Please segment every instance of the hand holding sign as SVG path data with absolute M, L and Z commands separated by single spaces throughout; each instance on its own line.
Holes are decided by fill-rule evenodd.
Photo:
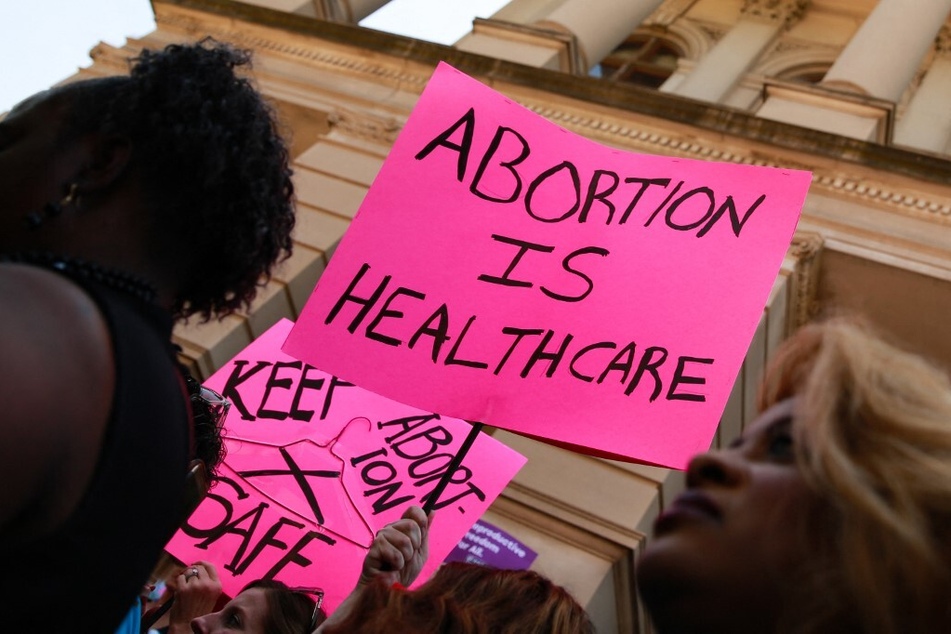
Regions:
M 364 560 L 358 585 L 364 585 L 375 579 L 382 579 L 386 585 L 400 584 L 408 588 L 416 579 L 429 557 L 429 529 L 433 516 L 432 512 L 428 517 L 418 506 L 412 506 L 405 511 L 401 519 L 388 525 L 378 532 Z

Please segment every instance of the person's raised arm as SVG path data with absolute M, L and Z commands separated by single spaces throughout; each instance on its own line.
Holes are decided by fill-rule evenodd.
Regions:
M 415 581 L 426 562 L 429 554 L 428 536 L 433 517 L 432 512 L 428 517 L 419 506 L 411 506 L 404 513 L 401 519 L 389 524 L 378 532 L 365 558 L 359 579 L 354 589 L 314 633 L 321 633 L 325 627 L 339 622 L 346 617 L 364 587 L 373 580 L 378 579 L 388 585 L 398 584 L 407 587 Z

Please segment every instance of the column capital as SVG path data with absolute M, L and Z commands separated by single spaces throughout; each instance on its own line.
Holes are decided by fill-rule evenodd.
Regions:
M 935 39 L 935 48 L 937 55 L 944 57 L 951 57 L 951 28 L 944 24 L 941 28 Z
M 663 4 L 652 13 L 644 22 L 644 26 L 654 25 L 668 27 L 683 16 L 694 4 L 697 0 L 667 0 Z
M 786 28 L 799 20 L 809 4 L 810 0 L 744 0 L 741 12 L 743 16 L 779 24 Z
M 821 264 L 821 255 L 824 248 L 824 238 L 818 233 L 807 232 L 797 233 L 793 237 L 788 253 L 795 261 L 792 277 L 794 290 L 791 298 L 790 315 L 791 319 L 790 330 L 791 331 L 815 319 L 820 312 L 820 305 L 818 299 L 819 276 Z

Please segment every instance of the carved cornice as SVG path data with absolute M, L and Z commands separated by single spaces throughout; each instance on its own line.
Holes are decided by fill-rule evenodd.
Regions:
M 947 25 L 943 25 L 935 39 L 935 50 L 937 55 L 946 57 L 951 55 L 951 29 Z
M 399 85 L 404 89 L 410 86 L 417 87 L 420 93 L 429 79 L 429 74 L 420 74 L 407 71 L 405 65 L 393 66 L 368 61 L 358 56 L 345 54 L 318 46 L 311 47 L 298 42 L 270 37 L 238 26 L 230 25 L 223 28 L 213 29 L 210 24 L 196 20 L 190 16 L 179 13 L 156 14 L 156 22 L 158 26 L 183 31 L 193 38 L 199 38 L 210 34 L 217 38 L 239 46 L 257 51 L 266 51 L 302 61 L 311 65 L 370 76 L 377 83 L 388 81 Z
M 786 53 L 794 51 L 798 52 L 805 51 L 815 51 L 818 55 L 827 56 L 830 51 L 837 53 L 842 48 L 829 43 L 798 39 L 787 37 L 780 37 L 764 57 L 772 53 Z
M 117 48 L 101 41 L 89 51 L 89 56 L 99 71 L 105 74 L 127 74 L 130 68 L 129 61 L 133 55 L 128 49 L 122 48 Z
M 387 118 L 374 116 L 366 113 L 351 110 L 337 109 L 329 114 L 328 121 L 332 130 L 337 131 L 348 136 L 369 140 L 381 144 L 392 145 L 402 128 L 402 123 L 395 118 L 391 117 Z
M 545 104 L 522 103 L 533 111 L 564 127 L 588 137 L 596 137 L 605 144 L 631 148 L 648 153 L 753 165 L 807 170 L 814 173 L 812 189 L 824 189 L 836 195 L 860 199 L 863 203 L 878 207 L 885 207 L 897 213 L 931 220 L 951 225 L 951 203 L 947 200 L 936 200 L 883 183 L 822 169 L 813 165 L 786 160 L 771 160 L 746 148 L 725 149 L 700 140 L 693 136 L 689 137 L 639 127 L 628 122 L 612 121 L 583 112 L 572 112 Z
M 584 93 L 585 87 L 597 91 L 616 91 L 620 88 L 603 82 L 592 83 L 586 78 L 572 77 L 572 91 L 562 92 L 565 86 L 549 88 L 535 81 L 524 83 L 533 93 L 549 90 L 555 99 L 561 94 L 569 99 L 588 101 L 601 108 L 620 108 L 616 113 L 596 114 L 592 110 L 554 102 L 549 98 L 530 99 L 514 97 L 525 106 L 561 126 L 605 144 L 641 152 L 717 161 L 810 170 L 814 173 L 812 190 L 825 190 L 829 195 L 850 197 L 868 205 L 951 226 L 951 204 L 947 197 L 935 197 L 856 176 L 848 167 L 849 156 L 872 170 L 887 171 L 889 175 L 909 173 L 911 178 L 923 178 L 932 182 L 944 182 L 941 160 L 907 153 L 893 158 L 894 150 L 753 118 L 743 126 L 756 126 L 752 132 L 737 131 L 731 147 L 722 142 L 732 134 L 729 116 L 714 106 L 707 106 L 709 116 L 716 118 L 716 129 L 712 131 L 700 127 L 688 133 L 663 129 L 664 120 L 648 112 L 623 110 L 632 97 Z M 318 72 L 323 68 L 378 85 L 385 84 L 409 93 L 421 93 L 431 74 L 432 67 L 424 63 L 409 64 L 403 59 L 388 64 L 389 55 L 367 56 L 364 51 L 328 48 L 325 41 L 315 37 L 313 44 L 264 29 L 252 29 L 232 20 L 200 22 L 179 11 L 156 12 L 159 26 L 188 30 L 195 38 L 209 34 L 243 46 L 304 62 Z M 333 124 L 339 132 L 390 144 L 401 128 L 402 120 L 360 116 L 354 111 L 339 111 Z M 770 143 L 802 155 L 816 154 L 818 160 L 831 157 L 841 166 L 834 169 L 791 161 L 787 158 L 770 158 Z M 492 71 L 488 71 L 493 84 L 521 85 L 519 77 L 497 72 L 507 63 L 492 59 Z M 643 94 L 638 103 L 669 97 Z M 679 116 L 704 117 L 708 114 L 691 111 Z M 532 69 L 534 80 L 547 71 Z M 466 64 L 450 58 L 455 65 L 466 71 Z M 482 75 L 477 69 L 469 72 L 478 78 Z M 938 171 L 929 173 L 929 161 Z M 680 106 L 676 99 L 667 109 Z M 558 73 L 559 82 L 567 76 Z M 756 147 L 743 147 L 746 142 Z
M 703 22 L 705 23 L 696 22 L 697 26 L 704 32 L 711 41 L 718 42 L 727 33 L 728 29 L 722 25 L 709 23 Z
M 666 27 L 671 25 L 684 15 L 698 0 L 665 0 L 644 22 L 642 26 L 649 26 L 653 25 Z
M 741 10 L 742 15 L 749 18 L 753 18 L 779 24 L 785 27 L 789 27 L 801 18 L 809 4 L 809 0 L 745 0 Z

